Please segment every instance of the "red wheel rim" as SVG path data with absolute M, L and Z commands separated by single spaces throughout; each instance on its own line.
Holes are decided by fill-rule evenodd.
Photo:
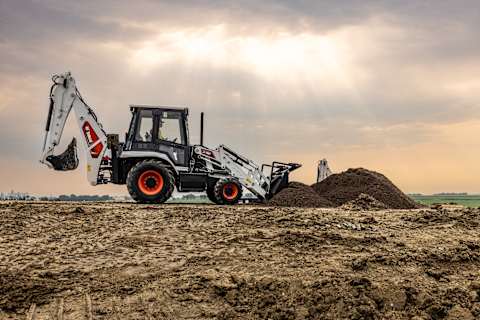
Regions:
M 234 183 L 228 183 L 223 186 L 222 194 L 223 192 L 223 197 L 227 200 L 233 200 L 238 196 L 239 192 L 239 187 Z
M 164 181 L 162 175 L 158 172 L 154 170 L 148 170 L 143 172 L 138 179 L 138 186 L 141 192 L 147 195 L 154 195 L 159 193 L 163 189 Z

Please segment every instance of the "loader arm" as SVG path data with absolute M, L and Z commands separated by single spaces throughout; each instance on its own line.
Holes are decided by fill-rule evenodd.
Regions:
M 95 185 L 102 181 L 99 176 L 99 172 L 103 157 L 107 149 L 107 136 L 92 109 L 85 103 L 76 86 L 74 78 L 68 72 L 60 75 L 56 75 L 52 78 L 53 84 L 50 93 L 50 104 L 45 131 L 44 143 L 40 162 L 55 170 L 64 171 L 77 169 L 78 163 L 76 144 L 76 140 L 74 137 L 66 151 L 59 155 L 55 155 L 56 147 L 59 145 L 66 121 L 73 107 L 77 122 L 80 129 L 85 153 L 87 165 L 87 178 L 91 185 Z
M 283 163 L 275 161 L 271 164 L 264 164 L 260 167 L 251 160 L 241 155 L 224 145 L 221 145 L 216 149 L 219 154 L 219 158 L 221 159 L 222 166 L 228 170 L 232 176 L 236 178 L 241 184 L 243 186 L 262 200 L 267 200 L 287 186 L 289 182 L 289 173 L 301 167 L 301 164 L 291 163 Z M 268 176 L 264 173 L 264 168 L 270 168 L 270 172 Z

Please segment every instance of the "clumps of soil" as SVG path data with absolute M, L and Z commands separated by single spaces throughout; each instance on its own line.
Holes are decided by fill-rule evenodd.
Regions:
M 381 312 L 389 309 L 393 309 L 390 305 L 386 306 L 392 299 L 388 300 L 389 296 L 381 295 L 382 291 L 368 279 L 355 277 L 337 277 L 333 280 L 323 279 L 308 283 L 298 279 L 275 279 L 267 277 L 257 279 L 251 278 L 242 278 L 234 276 L 229 280 L 218 283 L 213 291 L 215 299 L 223 300 L 220 314 L 225 315 L 221 318 L 290 319 L 316 319 L 320 313 L 326 319 L 332 318 L 341 319 L 375 319 L 380 318 Z M 403 308 L 401 300 L 397 309 Z M 405 297 L 404 290 L 399 290 Z
M 208 287 L 212 293 L 210 298 L 222 302 L 217 310 L 217 316 L 221 315 L 220 319 L 241 318 L 280 319 L 316 319 L 320 313 L 323 319 L 421 319 L 475 319 L 469 307 L 473 304 L 469 301 L 468 292 L 459 288 L 446 290 L 439 290 L 434 297 L 423 290 L 414 286 L 406 281 L 400 285 L 392 281 L 378 282 L 371 278 L 354 274 L 350 275 L 337 275 L 308 282 L 298 278 L 282 279 L 275 279 L 268 277 L 256 279 L 233 276 L 215 281 L 207 281 L 203 284 Z
M 318 211 L 299 208 L 265 208 L 254 206 L 163 205 L 153 212 L 135 204 L 113 203 L 49 203 L 27 202 L 4 205 L 0 201 L 0 319 L 25 319 L 25 313 L 32 304 L 36 305 L 36 319 L 61 318 L 60 299 L 65 301 L 65 319 L 86 319 L 86 292 L 90 295 L 94 319 L 326 319 L 374 320 L 381 319 L 480 319 L 480 279 L 477 268 L 480 264 L 479 209 L 392 210 L 385 214 L 368 214 L 336 209 Z M 89 215 L 68 214 L 77 206 L 82 206 Z
M 268 204 L 272 206 L 293 207 L 332 207 L 333 203 L 316 193 L 314 189 L 309 186 L 299 182 L 290 182 L 288 187 L 283 189 L 270 200 Z
M 388 208 L 385 204 L 381 202 L 369 195 L 364 193 L 362 193 L 355 199 L 347 202 L 342 205 L 341 208 L 342 209 L 354 211 L 369 210 L 383 210 Z
M 72 209 L 72 213 L 85 213 L 85 210 L 81 207 L 76 207 L 73 211 Z
M 52 284 L 56 281 L 52 279 L 37 278 L 29 277 L 24 274 L 19 273 L 15 274 L 3 271 L 0 274 L 0 303 L 1 309 L 8 311 L 17 311 L 20 309 L 26 309 L 33 303 L 41 304 L 49 302 L 53 295 L 61 289 Z
M 421 210 L 410 215 L 402 217 L 402 220 L 419 224 L 432 225 L 443 224 L 448 223 L 454 226 L 461 226 L 465 228 L 472 229 L 478 228 L 480 225 L 479 221 L 480 219 L 480 211 L 477 209 L 469 208 L 465 208 L 454 210 L 439 208 L 441 209 L 434 210 L 430 209 L 426 210 Z
M 366 194 L 374 198 L 384 204 L 389 208 L 394 209 L 413 209 L 421 207 L 419 204 L 406 195 L 387 178 L 380 173 L 361 168 L 349 169 L 346 171 L 338 174 L 334 174 L 322 181 L 313 185 L 312 188 L 322 197 L 330 201 L 336 206 L 340 206 L 348 202 L 356 199 L 361 193 Z

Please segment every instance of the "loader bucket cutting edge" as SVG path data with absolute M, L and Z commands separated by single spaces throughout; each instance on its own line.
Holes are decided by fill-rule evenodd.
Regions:
M 46 160 L 53 166 L 54 170 L 61 171 L 66 171 L 75 170 L 78 166 L 79 162 L 77 154 L 77 147 L 76 140 L 74 137 L 67 148 L 62 154 L 58 155 L 52 155 L 47 157 Z
M 290 163 L 288 164 L 290 168 L 289 167 L 289 172 L 291 172 L 301 167 L 303 165 L 296 163 Z

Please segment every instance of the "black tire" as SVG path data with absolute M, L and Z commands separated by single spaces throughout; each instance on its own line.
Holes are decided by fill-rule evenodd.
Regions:
M 242 196 L 242 187 L 238 180 L 230 177 L 226 177 L 228 178 L 223 178 L 217 181 L 214 188 L 214 196 L 217 201 L 221 204 L 232 205 L 237 203 Z
M 212 202 L 219 205 L 223 204 L 221 200 L 216 198 L 214 192 L 214 187 L 215 185 L 211 186 L 211 187 L 209 186 L 207 187 L 206 192 L 208 199 Z
M 158 161 L 154 160 L 144 160 L 134 165 L 128 173 L 126 182 L 128 191 L 131 196 L 136 202 L 143 203 L 163 203 L 171 197 L 174 189 L 174 178 L 171 172 L 165 165 Z

